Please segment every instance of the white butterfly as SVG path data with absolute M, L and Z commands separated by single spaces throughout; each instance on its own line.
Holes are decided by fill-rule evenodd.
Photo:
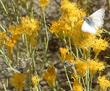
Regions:
M 101 28 L 103 26 L 104 22 L 104 19 L 103 21 L 105 14 L 105 10 L 106 9 L 102 8 L 98 10 L 92 14 L 88 17 L 86 17 L 85 16 L 84 21 L 82 25 L 82 30 L 83 32 L 87 32 L 93 34 L 95 34 L 97 29 Z

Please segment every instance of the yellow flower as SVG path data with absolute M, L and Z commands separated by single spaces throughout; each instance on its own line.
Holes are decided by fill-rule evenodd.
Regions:
M 83 76 L 85 76 L 85 74 L 88 68 L 88 65 L 86 61 L 79 60 L 77 59 L 75 63 L 75 67 L 78 74 L 78 75 Z
M 73 56 L 71 54 L 67 54 L 65 60 L 67 62 L 71 64 L 74 64 L 74 60 L 75 61 Z
M 94 42 L 92 46 L 91 46 L 93 49 L 95 53 L 99 53 L 101 51 L 105 50 L 108 46 L 109 45 L 107 41 L 103 39 L 98 39 L 94 40 Z
M 38 32 L 39 28 L 39 22 L 36 20 L 27 16 L 26 17 L 22 17 L 21 20 L 21 31 L 22 31 L 28 35 L 31 36 L 33 32 Z
M 101 71 L 105 69 L 105 67 L 104 62 L 100 62 L 98 59 L 94 60 L 87 59 L 89 60 L 87 60 L 88 64 L 88 65 L 91 75 L 94 75 L 97 71 Z
M 99 76 L 98 79 L 97 84 L 98 82 L 101 89 L 101 91 L 107 91 L 107 88 L 110 87 L 110 81 L 106 79 L 106 76 L 101 76 L 103 77 Z
M 56 78 L 56 70 L 54 66 L 52 65 L 50 66 L 49 66 L 47 70 L 43 73 L 43 79 L 47 81 L 49 85 L 49 86 L 54 87 L 55 86 Z
M 3 45 L 6 40 L 6 32 L 0 32 L 0 46 L 4 46 Z
M 17 28 L 14 26 L 10 26 L 8 30 L 9 35 L 8 33 L 5 39 L 5 45 L 8 50 L 9 53 L 12 54 L 13 54 L 13 49 L 16 45 L 17 41 L 18 41 L 20 36 L 20 32 L 19 31 L 18 32 L 19 28 Z
M 77 21 L 77 19 L 84 15 L 85 15 L 85 11 L 84 13 L 83 10 L 78 7 L 76 3 L 73 3 L 68 0 L 62 0 L 61 3 L 61 10 L 64 15 L 65 15 L 69 14 L 67 15 L 72 17 L 68 17 L 73 19 L 71 20 Z M 74 17 L 78 16 L 77 17 L 77 18 Z M 79 10 L 79 14 L 78 12 Z M 72 16 L 73 14 L 73 18 Z
M 8 31 L 11 35 L 10 42 L 11 40 L 12 41 L 13 38 L 13 41 L 13 42 L 18 40 L 21 36 L 22 35 L 24 34 L 28 36 L 26 36 L 28 42 L 30 43 L 32 47 L 35 47 L 37 43 L 37 39 L 39 28 L 39 22 L 36 20 L 27 16 L 26 17 L 22 17 L 21 19 L 21 23 L 15 26 L 11 25 L 9 27 Z M 12 42 L 11 41 L 10 45 L 11 47 L 12 45 L 11 43 L 12 43 Z M 8 42 L 6 45 L 9 44 Z M 14 42 L 13 44 L 14 47 Z
M 31 81 L 32 79 L 32 83 L 35 87 L 36 86 L 39 84 L 40 78 L 36 75 L 32 76 L 32 77 Z
M 76 42 L 77 46 L 78 46 L 83 49 L 86 49 L 91 48 L 94 43 L 95 39 L 96 41 L 96 37 L 97 36 L 86 33 L 83 33 L 82 35 L 81 33 L 81 38 L 77 44 Z
M 26 78 L 26 74 L 20 73 L 17 73 L 13 74 L 13 75 L 10 80 L 10 82 L 12 85 L 13 86 L 18 90 L 21 91 L 23 91 L 23 89 L 25 85 Z
M 89 69 L 91 75 L 93 76 L 96 72 L 101 71 L 105 69 L 105 65 L 104 62 L 100 62 L 98 59 L 94 60 L 87 59 L 87 61 L 77 60 L 75 62 L 75 67 L 78 74 L 78 75 L 83 76 L 85 76 L 86 71 Z
M 83 87 L 81 83 L 77 82 L 79 81 L 75 79 L 73 83 L 73 91 L 83 91 Z
M 11 35 L 12 37 L 13 35 L 20 36 L 18 35 L 22 34 L 22 30 L 20 25 L 19 24 L 15 26 L 14 25 L 10 25 L 8 29 L 8 31 Z
M 60 53 L 63 61 L 64 59 L 65 61 L 66 55 L 68 53 L 68 49 L 66 48 L 60 48 L 59 51 L 60 49 Z
M 68 53 L 68 49 L 66 48 L 60 48 L 59 51 L 60 49 L 61 58 L 62 60 L 60 61 L 64 62 L 65 61 L 69 63 L 73 63 L 74 61 L 74 57 L 70 54 Z
M 59 37 L 59 38 L 64 39 L 64 38 L 68 41 L 67 39 L 70 39 L 73 45 L 73 43 L 76 45 L 80 44 L 82 40 L 84 40 L 86 35 L 88 34 L 84 33 L 83 33 L 81 29 L 83 21 L 83 17 L 87 15 L 86 14 L 83 9 L 79 8 L 81 7 L 78 7 L 76 3 L 72 3 L 68 0 L 62 0 L 61 3 L 61 7 L 62 15 L 58 21 L 55 21 L 53 22 L 51 27 L 49 31 L 53 33 Z
M 65 61 L 71 64 L 74 63 L 74 57 L 70 54 L 68 53 L 68 49 L 66 48 L 60 48 L 61 60 L 63 63 Z
M 21 33 L 20 30 L 21 30 L 19 26 L 18 28 L 19 25 L 17 25 L 17 27 L 13 25 L 10 25 L 8 29 L 8 32 L 6 33 L 4 45 L 6 46 L 8 55 L 11 59 L 12 58 L 13 50 L 14 47 L 16 46 L 17 42 L 19 39 Z
M 16 39 L 12 38 L 10 38 L 5 42 L 7 43 L 5 43 L 7 47 L 12 48 L 14 47 L 16 43 Z
M 39 0 L 40 5 L 42 9 L 43 9 L 48 5 L 49 1 L 50 0 Z

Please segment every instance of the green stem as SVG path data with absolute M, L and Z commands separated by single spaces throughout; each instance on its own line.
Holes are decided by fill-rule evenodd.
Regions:
M 38 84 L 38 87 L 39 91 L 42 91 L 40 86 Z
M 4 54 L 2 50 L 0 50 L 1 55 L 2 54 L 5 59 L 4 61 L 6 64 L 7 65 L 11 68 L 10 69 L 14 71 L 15 72 L 19 72 L 19 71 L 13 68 L 9 62 L 10 61 L 12 60 L 8 60 L 10 59 Z
M 29 48 L 27 36 L 24 34 L 25 41 L 27 53 L 28 58 L 30 55 L 30 53 L 29 49 L 31 48 Z
M 68 81 L 69 86 L 70 86 L 71 91 L 73 90 L 71 83 L 69 79 L 68 74 L 66 68 L 66 66 L 64 66 L 65 73 Z
M 82 57 L 84 56 L 82 50 L 80 48 L 79 51 Z
M 6 32 L 6 29 L 0 24 L 1 29 L 5 32 Z
M 36 85 L 33 89 L 33 91 L 39 91 L 38 87 Z
M 84 86 L 84 90 L 86 87 L 85 82 L 83 77 L 81 77 L 83 86 Z
M 53 90 L 53 91 L 57 91 L 54 87 Z
M 36 68 L 35 60 L 34 58 L 35 56 L 35 49 L 32 54 L 32 58 L 33 66 L 34 72 Z
M 98 59 L 97 58 L 99 54 L 99 53 L 98 51 L 95 55 L 94 59 Z
M 87 69 L 86 74 L 86 84 L 87 88 L 86 86 L 86 91 L 90 91 L 90 80 L 89 73 L 89 69 Z
M 76 50 L 76 57 L 79 58 L 79 54 L 77 46 L 76 48 L 75 46 Z
M 3 84 L 4 91 L 7 91 L 5 84 Z
M 6 14 L 8 14 L 8 12 L 5 6 L 6 5 L 4 5 L 2 0 L 0 0 L 0 2 Z
M 45 53 L 47 53 L 48 45 L 49 37 L 48 32 L 47 28 L 48 30 L 46 23 L 46 19 L 44 10 L 42 10 L 43 16 L 44 25 L 46 36 L 46 48 Z

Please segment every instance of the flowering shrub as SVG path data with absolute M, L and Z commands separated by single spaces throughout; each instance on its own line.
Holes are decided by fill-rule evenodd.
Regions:
M 80 7 L 77 3 L 70 2 L 69 0 L 61 0 L 61 8 L 60 6 L 61 15 L 58 20 L 52 22 L 51 26 L 48 27 L 47 24 L 45 11 L 51 0 L 39 0 L 40 8 L 42 9 L 41 12 L 41 17 L 40 19 L 36 19 L 33 12 L 33 8 L 30 8 L 28 12 L 28 13 L 32 12 L 29 15 L 22 17 L 18 14 L 16 23 L 8 24 L 7 28 L 5 29 L 2 25 L 1 29 L 4 30 L 0 32 L 0 53 L 2 60 L 7 66 L 7 68 L 11 74 L 11 75 L 10 79 L 8 79 L 11 86 L 17 91 L 24 91 L 25 89 L 28 91 L 48 91 L 48 90 L 49 89 L 53 91 L 62 91 L 62 89 L 66 91 L 101 91 L 107 91 L 107 90 L 110 86 L 110 82 L 107 78 L 107 74 L 102 74 L 109 65 L 98 57 L 101 51 L 103 51 L 109 48 L 109 43 L 106 39 L 102 37 L 102 33 L 104 33 L 103 29 L 98 29 L 96 30 L 96 34 L 92 34 L 87 32 L 83 32 L 81 28 L 84 21 L 84 17 L 88 15 L 85 10 Z M 49 40 L 53 41 L 55 40 L 51 40 L 51 35 L 53 38 L 53 34 L 57 39 L 59 39 L 62 44 L 63 45 L 54 45 L 59 43 L 49 43 L 50 41 Z M 29 2 L 28 0 L 21 0 L 18 2 L 15 1 L 14 5 L 15 4 L 19 3 L 18 4 L 22 3 L 23 6 L 26 2 L 30 3 Z M 49 46 L 54 49 L 56 46 L 58 50 L 54 52 L 51 52 Z M 6 91 L 7 87 L 7 83 L 3 83 L 5 91 Z M 65 88 L 61 87 L 62 82 L 65 86 L 66 84 Z M 93 84 L 93 83 L 94 78 L 96 80 L 96 84 Z M 5 9 L 5 7 L 3 4 L 3 7 L 6 14 L 7 12 Z M 13 7 L 14 10 L 17 7 Z M 28 10 L 28 3 L 27 5 L 26 4 Z M 69 89 L 66 88 L 67 85 Z M 46 87 L 47 86 L 48 89 L 47 90 Z M 57 42 L 59 41 L 54 41 Z M 61 79 L 60 77 L 61 74 Z M 44 89 L 43 87 L 44 84 Z

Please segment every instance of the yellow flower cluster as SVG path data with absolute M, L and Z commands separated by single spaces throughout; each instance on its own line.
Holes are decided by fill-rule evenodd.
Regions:
M 109 45 L 109 44 L 106 40 L 99 38 L 98 38 L 94 35 L 89 35 L 89 36 L 85 38 L 87 39 L 82 40 L 79 45 L 81 49 L 82 47 L 84 49 L 93 48 L 93 51 L 97 54 L 102 51 L 106 49 Z
M 26 78 L 26 74 L 20 73 L 17 73 L 13 74 L 13 75 L 10 80 L 11 85 L 15 87 L 18 91 L 23 91 L 23 89 L 25 85 Z
M 84 89 L 83 85 L 79 79 L 79 76 L 75 74 L 72 74 L 71 77 L 73 80 L 73 90 L 71 91 L 83 91 Z
M 105 69 L 105 64 L 104 63 L 99 61 L 98 59 L 94 60 L 87 59 L 89 60 L 86 61 L 80 60 L 78 58 L 75 62 L 75 67 L 78 74 L 78 75 L 83 76 L 85 76 L 86 70 L 87 72 L 88 68 L 92 77 L 97 71 L 101 71 Z
M 65 60 L 66 58 L 66 54 L 68 53 L 68 49 L 66 48 L 60 48 L 60 51 L 62 59 Z
M 87 61 L 90 72 L 90 73 L 92 76 L 98 71 L 103 71 L 105 68 L 105 63 L 100 61 L 97 59 L 93 60 L 92 58 L 92 60 L 88 59 Z
M 85 61 L 83 61 L 79 59 L 77 59 L 77 61 L 75 63 L 75 68 L 77 72 L 77 74 L 83 77 L 84 75 L 85 77 L 85 74 L 88 68 L 87 62 Z
M 78 46 L 83 49 L 86 49 L 91 48 L 94 43 L 94 41 L 96 38 L 96 36 L 88 34 L 82 34 L 81 38 L 82 37 L 79 41 L 76 42 L 78 42 L 77 45 Z
M 84 10 L 79 8 L 76 4 L 77 3 L 72 3 L 68 1 L 70 0 L 62 0 L 61 7 L 62 15 L 58 21 L 54 21 L 52 24 L 51 29 L 50 27 L 50 32 L 51 32 L 57 35 L 58 37 L 63 38 L 70 38 L 72 42 L 73 43 L 77 46 L 82 46 L 83 42 L 81 41 L 84 41 L 86 38 L 87 40 L 90 35 L 91 37 L 93 36 L 88 33 L 85 33 L 81 31 L 81 27 L 83 22 L 83 17 L 87 15 L 86 14 Z
M 61 57 L 61 58 L 63 62 L 66 61 L 69 63 L 73 63 L 74 61 L 74 57 L 70 54 L 68 53 L 68 49 L 66 48 L 61 48 L 59 49 Z
M 47 81 L 50 87 L 54 87 L 55 86 L 56 78 L 56 70 L 54 66 L 52 65 L 50 66 L 49 66 L 47 70 L 43 73 L 43 79 Z
M 7 32 L 1 32 L 0 35 L 2 35 L 0 38 L 0 44 L 3 45 L 3 44 L 7 47 L 8 51 L 10 51 L 12 54 L 12 51 L 17 42 L 21 37 L 20 36 L 24 34 L 27 35 L 27 38 L 31 45 L 35 45 L 36 41 L 37 42 L 35 37 L 37 36 L 39 28 L 39 24 L 38 21 L 32 18 L 26 17 L 22 17 L 21 19 L 21 23 L 15 26 L 14 25 L 10 25 Z
M 31 46 L 35 47 L 37 43 L 37 38 L 38 32 L 40 28 L 39 22 L 33 18 L 26 17 L 22 17 L 24 18 L 21 18 L 21 24 L 19 25 L 21 29 L 21 33 L 23 34 L 23 33 L 27 35 L 27 39 L 31 45 Z
M 58 21 L 54 21 L 52 24 L 51 29 L 50 27 L 50 32 L 54 33 L 54 34 L 62 39 L 66 39 L 68 42 L 68 39 L 70 39 L 73 46 L 74 44 L 78 49 L 78 47 L 80 48 L 87 49 L 92 47 L 96 53 L 97 51 L 100 52 L 101 50 L 105 50 L 107 48 L 108 44 L 105 40 L 101 39 L 99 39 L 96 37 L 101 35 L 99 34 L 103 32 L 102 31 L 101 29 L 99 30 L 98 31 L 96 35 L 91 34 L 86 32 L 82 32 L 81 28 L 82 26 L 83 20 L 84 22 L 83 17 L 87 15 L 86 14 L 84 10 L 83 9 L 79 9 L 81 8 L 77 5 L 75 4 L 77 3 L 73 3 L 68 0 L 62 0 L 61 3 L 61 7 L 62 15 Z
M 38 21 L 32 18 L 26 17 L 22 17 L 21 19 L 21 23 L 20 26 L 21 24 L 20 28 L 21 26 L 21 31 L 25 33 L 30 36 L 34 33 L 38 31 L 39 27 L 39 25 Z
M 109 45 L 107 41 L 101 38 L 101 34 L 103 31 L 103 29 L 97 30 L 97 32 L 96 34 L 92 34 L 85 32 L 84 33 L 81 29 L 83 22 L 84 22 L 83 17 L 86 16 L 86 12 L 82 9 L 75 3 L 73 3 L 68 0 L 62 0 L 61 3 L 61 12 L 62 14 L 58 21 L 53 21 L 49 31 L 54 34 L 61 39 L 65 41 L 66 41 L 67 46 L 71 44 L 68 43 L 68 41 L 71 42 L 71 43 L 73 50 L 70 51 L 73 51 L 74 49 L 74 47 L 78 49 L 78 52 L 77 52 L 79 55 L 76 57 L 75 58 L 70 54 L 68 49 L 66 48 L 61 48 L 59 49 L 61 57 L 61 59 L 63 62 L 66 61 L 71 64 L 74 64 L 75 70 L 74 68 L 76 74 L 81 77 L 85 77 L 84 80 L 88 74 L 86 74 L 88 71 L 91 78 L 98 72 L 100 72 L 104 70 L 105 68 L 105 63 L 101 61 L 97 58 L 98 53 L 106 49 L 108 46 Z M 73 85 L 74 85 L 73 88 L 74 91 L 83 91 L 84 89 L 80 81 L 80 84 L 78 80 L 74 80 Z M 93 59 L 91 59 L 91 51 L 93 52 L 94 51 L 95 53 L 95 58 Z M 80 52 L 82 54 L 80 57 Z M 91 50 L 92 48 L 93 50 Z M 89 54 L 89 58 L 88 56 Z M 105 89 L 104 91 L 106 91 Z
M 103 39 L 95 39 L 93 45 L 92 46 L 93 50 L 95 53 L 99 53 L 101 51 L 105 50 L 109 45 L 107 41 Z
M 110 87 L 110 81 L 106 79 L 106 76 L 100 76 L 99 75 L 98 79 L 97 83 L 98 82 L 100 87 L 102 90 L 103 91 L 107 91 L 107 88 Z
M 73 83 L 73 91 L 83 91 L 83 87 L 81 83 L 77 82 L 79 81 L 75 79 Z

